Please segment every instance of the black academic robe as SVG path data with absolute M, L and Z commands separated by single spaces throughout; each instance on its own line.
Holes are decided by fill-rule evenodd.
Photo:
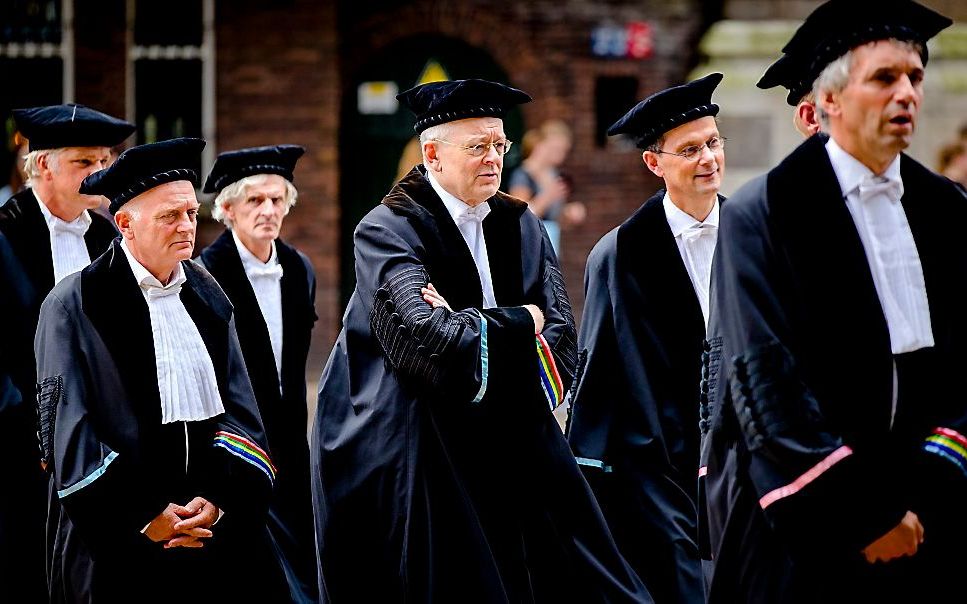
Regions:
M 233 305 L 240 344 L 278 473 L 268 517 L 268 529 L 276 552 L 285 571 L 293 602 L 317 602 L 317 570 L 309 478 L 309 455 L 307 435 L 306 377 L 305 373 L 312 328 L 317 318 L 314 308 L 316 280 L 309 258 L 278 238 L 275 243 L 283 274 L 280 282 L 283 329 L 281 388 L 268 330 L 253 289 L 245 271 L 231 231 L 227 230 L 202 252 L 199 259 L 223 289 Z
M 11 602 L 23 597 L 26 601 L 42 601 L 46 594 L 43 567 L 43 542 L 45 478 L 40 468 L 35 432 L 36 414 L 33 398 L 21 391 L 22 384 L 32 384 L 34 372 L 32 349 L 22 346 L 29 342 L 32 334 L 23 318 L 29 315 L 33 289 L 5 236 L 0 232 L 0 316 L 5 317 L 3 344 L 0 348 L 0 458 L 5 460 L 5 486 L 0 493 L 0 601 Z
M 922 601 L 962 596 L 962 583 L 956 574 L 963 567 L 965 468 L 954 447 L 941 456 L 927 439 L 938 428 L 956 436 L 967 434 L 967 406 L 959 379 L 967 360 L 967 326 L 962 319 L 962 285 L 967 279 L 967 249 L 960 238 L 950 234 L 950 222 L 965 212 L 967 201 L 961 192 L 905 155 L 901 157 L 903 204 L 923 267 L 935 346 L 896 356 L 891 353 L 889 334 L 862 245 L 820 136 L 812 137 L 767 174 L 748 183 L 722 208 L 719 246 L 714 263 L 712 317 L 703 391 L 708 391 L 703 417 L 710 429 L 703 446 L 710 557 L 714 560 L 710 597 L 711 603 L 756 602 Z M 919 515 L 926 537 L 915 557 L 869 566 L 860 550 L 896 526 L 908 509 Z M 893 364 L 895 360 L 899 389 L 893 410 Z
M 37 310 L 54 285 L 54 275 L 48 227 L 38 202 L 31 189 L 27 188 L 11 197 L 0 209 L 0 231 L 7 237 L 14 252 L 24 269 L 35 291 Z M 118 234 L 113 222 L 93 211 L 89 211 L 92 221 L 84 237 L 90 257 L 92 261 L 103 253 Z
M 311 441 L 313 485 L 321 569 L 320 586 L 323 602 L 579 602 L 651 601 L 646 590 L 619 554 L 591 492 L 574 460 L 541 390 L 533 321 L 522 304 L 536 304 L 547 318 L 543 332 L 566 388 L 574 372 L 575 327 L 556 259 L 538 219 L 519 201 L 500 192 L 488 201 L 492 210 L 483 225 L 498 308 L 482 309 L 481 286 L 471 254 L 449 214 L 418 166 L 397 184 L 386 198 L 361 221 L 354 234 L 357 284 L 344 317 L 344 325 L 320 381 L 318 408 Z M 427 306 L 419 291 L 430 281 L 455 311 Z
M 0 288 L 13 306 L 4 309 L 4 357 L 0 365 L 0 379 L 10 400 L 0 406 L 0 428 L 4 462 L 7 469 L 7 486 L 0 497 L 0 524 L 11 528 L 0 530 L 0 568 L 4 569 L 5 580 L 0 581 L 0 602 L 5 589 L 28 601 L 44 597 L 45 587 L 43 572 L 44 549 L 43 540 L 47 479 L 40 467 L 36 434 L 37 426 L 35 403 L 35 369 L 32 344 L 40 305 L 55 283 L 48 227 L 33 192 L 26 188 L 12 197 L 0 209 L 0 231 L 9 245 L 0 270 Z M 97 258 L 117 235 L 113 223 L 91 211 L 92 223 L 84 238 L 91 258 Z
M 66 278 L 54 288 L 42 306 L 35 343 L 38 376 L 41 445 L 51 474 L 48 526 L 48 572 L 52 602 L 96 601 L 198 601 L 218 596 L 245 600 L 257 594 L 273 602 L 288 596 L 280 566 L 271 554 L 264 525 L 273 477 L 256 458 L 270 456 L 261 421 L 237 340 L 231 304 L 209 273 L 190 262 L 183 263 L 187 279 L 179 293 L 211 356 L 225 413 L 203 421 L 162 424 L 149 310 L 118 241 L 85 270 Z M 196 496 L 204 496 L 225 512 L 213 529 L 214 537 L 201 549 L 162 549 L 139 532 L 171 502 L 183 505 Z M 216 444 L 226 437 L 238 445 L 234 454 Z
M 585 274 L 586 299 L 580 333 L 578 374 L 572 389 L 568 440 L 596 495 L 622 553 L 642 579 L 657 603 L 687 603 L 704 601 L 701 567 L 697 546 L 695 484 L 699 456 L 698 393 L 705 326 L 702 310 L 666 218 L 662 201 L 666 191 L 660 190 L 627 220 L 602 238 L 590 253 Z

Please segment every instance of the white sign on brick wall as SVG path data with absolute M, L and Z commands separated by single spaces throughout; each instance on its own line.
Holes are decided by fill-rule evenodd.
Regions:
M 396 113 L 398 106 L 396 96 L 398 92 L 398 85 L 392 81 L 373 81 L 360 84 L 358 88 L 358 110 L 360 114 L 369 115 L 390 115 Z

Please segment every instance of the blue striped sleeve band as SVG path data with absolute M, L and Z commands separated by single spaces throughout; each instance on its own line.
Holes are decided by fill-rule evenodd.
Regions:
M 97 468 L 85 477 L 71 486 L 57 491 L 58 498 L 63 498 L 84 488 L 92 483 L 105 473 L 108 467 L 118 456 L 117 452 L 111 451 L 102 461 Z
M 476 404 L 480 402 L 486 394 L 489 369 L 489 355 L 487 339 L 487 320 L 481 312 L 477 310 L 480 320 L 480 352 L 481 374 L 481 381 L 479 390 L 472 402 Z

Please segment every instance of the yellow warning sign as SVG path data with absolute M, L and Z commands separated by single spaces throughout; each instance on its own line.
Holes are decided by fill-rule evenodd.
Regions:
M 433 82 L 446 81 L 450 79 L 448 75 L 440 63 L 434 59 L 430 59 L 424 68 L 417 82 L 417 85 L 421 85 Z

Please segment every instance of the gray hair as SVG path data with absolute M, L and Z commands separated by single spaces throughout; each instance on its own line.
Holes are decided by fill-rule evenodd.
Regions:
M 423 152 L 424 144 L 433 140 L 446 140 L 452 130 L 451 123 L 449 122 L 444 123 L 433 126 L 421 132 L 419 138 L 422 157 L 424 165 L 427 163 L 427 159 L 424 150 Z
M 663 133 L 656 141 L 649 145 L 643 150 L 649 151 L 657 154 L 661 152 L 666 139 Z
M 270 174 L 256 174 L 240 179 L 221 190 L 213 201 L 212 217 L 226 225 L 229 229 L 233 227 L 232 222 L 225 213 L 224 206 L 246 198 L 249 187 L 257 186 L 263 183 Z M 285 214 L 287 215 L 291 207 L 295 205 L 298 195 L 298 191 L 290 181 L 282 176 L 286 190 L 285 197 L 286 207 Z
M 826 66 L 820 74 L 814 81 L 811 93 L 813 96 L 818 120 L 822 131 L 828 132 L 829 124 L 829 114 L 822 105 L 823 92 L 840 93 L 848 85 L 855 55 L 855 48 L 848 51 L 837 59 Z M 894 37 L 886 40 L 897 47 L 916 52 L 923 56 L 923 45 L 917 42 L 899 40 Z
M 58 147 L 53 149 L 45 149 L 28 152 L 24 157 L 24 162 L 23 171 L 28 183 L 32 185 L 41 177 L 40 162 L 42 157 L 47 157 L 50 169 L 55 170 L 59 168 L 59 156 L 62 150 Z
M 446 139 L 452 130 L 451 123 L 449 122 L 445 122 L 426 129 L 420 133 L 420 141 L 421 145 L 426 142 L 433 140 Z
M 140 205 L 136 203 L 132 203 L 129 201 L 116 211 L 115 215 L 123 213 L 127 214 L 134 220 L 140 220 L 141 214 L 141 209 Z

